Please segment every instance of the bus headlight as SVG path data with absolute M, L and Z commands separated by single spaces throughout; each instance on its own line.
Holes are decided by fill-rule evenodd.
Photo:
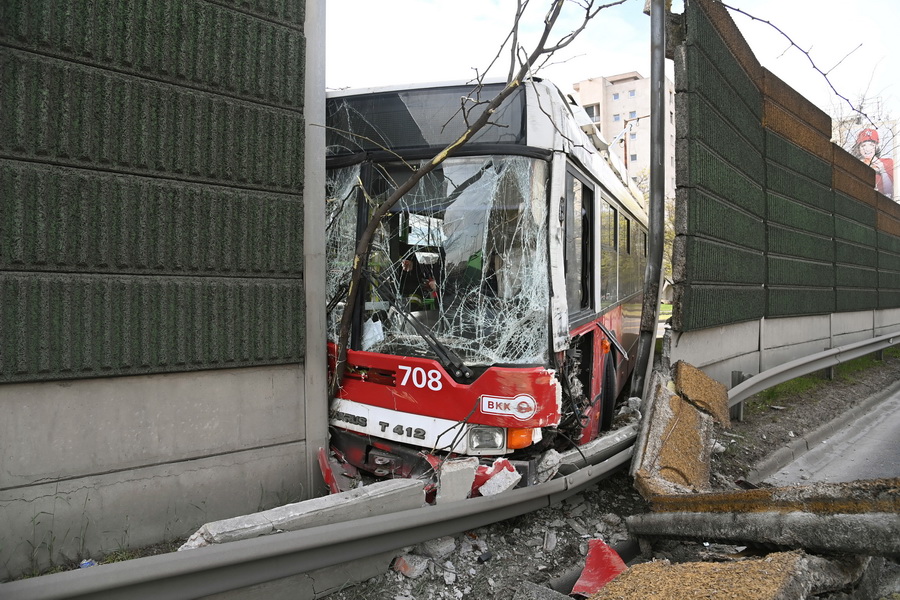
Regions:
M 468 432 L 468 446 L 470 450 L 494 450 L 503 449 L 505 445 L 505 430 L 499 427 L 483 426 L 472 426 Z

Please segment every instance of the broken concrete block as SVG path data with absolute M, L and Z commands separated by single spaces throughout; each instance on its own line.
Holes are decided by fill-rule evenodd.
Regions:
M 714 419 L 709 413 L 671 391 L 668 380 L 660 374 L 654 373 L 651 389 L 647 399 L 647 410 L 641 428 L 632 468 L 635 479 L 635 486 L 646 500 L 660 494 L 672 494 L 700 492 L 710 490 L 710 458 L 714 428 Z M 685 381 L 691 386 L 702 378 L 685 368 Z
M 510 471 L 504 468 L 499 470 L 493 475 L 482 485 L 477 489 L 482 496 L 489 496 L 498 494 L 514 488 L 518 484 L 521 479 L 521 474 L 515 471 Z
M 203 527 L 201 529 L 192 534 L 178 549 L 180 551 L 194 549 L 204 547 L 210 545 L 210 542 L 205 539 Z
M 405 479 L 390 479 L 348 491 L 312 499 L 272 509 L 259 513 L 269 520 L 278 529 L 289 531 L 303 529 L 361 518 L 386 514 L 421 507 L 425 504 L 424 491 L 424 484 L 421 480 Z
M 443 578 L 446 585 L 451 585 L 455 583 L 457 578 L 456 569 L 452 562 L 446 561 L 443 565 Z
M 185 550 L 200 547 L 211 544 L 222 543 L 266 535 L 274 531 L 274 527 L 270 521 L 258 513 L 207 523 L 196 532 L 178 550 Z
M 430 559 L 426 557 L 413 554 L 404 554 L 395 559 L 392 567 L 396 572 L 400 573 L 406 577 L 411 579 L 415 579 L 423 575 L 428 569 Z
M 553 449 L 548 449 L 541 457 L 536 466 L 536 483 L 544 483 L 550 480 L 556 475 L 559 470 L 561 461 L 561 457 L 560 453 Z
M 424 542 L 416 547 L 418 553 L 434 559 L 442 559 L 453 553 L 456 549 L 456 539 L 450 536 L 445 536 Z
M 438 473 L 438 488 L 435 503 L 439 504 L 466 499 L 470 494 L 475 477 L 475 473 L 480 461 L 475 457 L 447 459 L 442 463 Z
M 773 553 L 763 558 L 754 558 L 731 562 L 695 562 L 672 564 L 667 560 L 648 562 L 632 566 L 592 596 L 590 600 L 610 600 L 622 598 L 643 598 L 649 600 L 681 600 L 711 593 L 718 597 L 731 596 L 739 591 L 742 598 L 757 598 L 761 600 L 793 600 L 844 588 L 859 580 L 867 560 L 850 557 L 830 559 L 807 555 L 798 551 Z
M 222 543 L 265 535 L 276 532 L 302 529 L 422 507 L 425 503 L 424 482 L 410 479 L 392 479 L 348 491 L 283 506 L 257 513 L 207 523 L 191 536 L 178 550 L 187 550 L 215 543 Z
M 678 393 L 701 410 L 709 414 L 724 427 L 730 426 L 727 388 L 721 383 L 711 378 L 699 369 L 683 361 L 678 361 L 674 366 L 674 379 Z

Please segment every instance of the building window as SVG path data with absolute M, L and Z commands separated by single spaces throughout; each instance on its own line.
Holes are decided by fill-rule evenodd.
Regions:
M 613 100 L 618 100 L 619 98 L 619 93 L 613 93 Z
M 631 154 L 630 156 L 630 160 L 635 163 L 638 159 L 638 155 L 636 154 Z
M 629 114 L 629 118 L 632 119 L 636 118 L 636 115 L 637 111 L 630 111 Z
M 617 113 L 613 115 L 613 121 L 617 122 L 621 120 L 621 115 Z
M 674 123 L 674 113 L 672 112 L 670 112 L 670 123 Z
M 628 95 L 629 93 L 629 97 L 635 97 L 636 93 L 636 91 L 632 89 L 633 90 L 629 90 Z
M 632 132 L 632 133 L 629 134 L 629 139 L 632 140 L 636 140 L 637 136 L 637 134 Z

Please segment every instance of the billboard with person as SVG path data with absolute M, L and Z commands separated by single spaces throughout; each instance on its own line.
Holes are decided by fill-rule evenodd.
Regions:
M 848 143 L 853 145 L 848 149 L 851 153 L 876 171 L 875 187 L 881 193 L 893 199 L 898 200 L 897 191 L 895 187 L 895 163 L 894 156 L 896 149 L 893 123 L 884 122 L 880 127 L 876 127 L 872 124 L 861 128 L 848 137 Z

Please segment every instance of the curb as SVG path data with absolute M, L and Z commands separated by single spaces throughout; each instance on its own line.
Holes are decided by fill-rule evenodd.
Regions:
M 760 461 L 748 472 L 747 481 L 757 484 L 778 472 L 791 462 L 799 458 L 824 440 L 833 435 L 851 423 L 861 418 L 895 393 L 900 390 L 900 380 L 888 387 L 865 398 L 858 404 L 832 420 L 820 426 L 802 437 L 779 449 Z

